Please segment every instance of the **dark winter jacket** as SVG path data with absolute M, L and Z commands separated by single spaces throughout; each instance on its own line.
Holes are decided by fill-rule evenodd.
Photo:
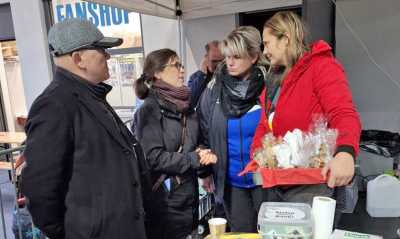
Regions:
M 156 202 L 154 206 L 158 212 L 160 222 L 153 227 L 153 231 L 156 235 L 152 238 L 184 238 L 191 233 L 197 220 L 198 196 L 197 170 L 200 166 L 198 155 L 195 151 L 198 145 L 199 139 L 199 128 L 197 116 L 193 111 L 184 114 L 176 111 L 174 105 L 163 100 L 158 97 L 152 89 L 149 95 L 136 113 L 136 136 L 143 147 L 146 156 L 151 168 L 153 179 L 153 186 L 163 173 L 168 176 L 167 180 L 171 183 L 163 182 L 156 190 Z M 187 117 L 185 137 L 182 152 L 177 152 L 182 142 L 183 124 L 183 117 Z M 170 191 L 167 185 L 171 185 Z
M 190 88 L 191 92 L 191 108 L 193 108 L 197 107 L 200 97 L 207 85 L 211 79 L 213 74 L 209 72 L 206 74 L 203 72 L 199 70 L 191 75 L 189 80 L 188 83 L 188 87 Z
M 116 115 L 109 105 L 105 101 L 105 91 L 104 98 L 97 97 L 82 79 L 65 70 L 58 68 L 55 74 L 54 79 L 41 95 L 34 101 L 29 114 L 26 129 L 27 137 L 25 154 L 27 165 L 22 174 L 22 192 L 28 199 L 28 205 L 34 224 L 44 231 L 49 238 L 85 239 L 89 238 L 138 239 L 145 239 L 145 214 L 142 195 L 150 195 L 150 180 L 143 154 L 139 145 Z

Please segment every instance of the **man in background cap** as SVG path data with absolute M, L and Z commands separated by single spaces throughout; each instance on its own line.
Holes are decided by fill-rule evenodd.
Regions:
M 22 175 L 22 192 L 27 197 L 29 211 L 31 212 L 34 224 L 42 230 L 49 238 L 84 239 L 90 238 L 125 239 L 146 239 L 144 205 L 146 201 L 142 196 L 150 195 L 150 184 L 147 167 L 140 147 L 106 100 L 107 93 L 111 90 L 111 86 L 101 83 L 109 78 L 107 63 L 110 56 L 105 49 L 122 44 L 122 39 L 105 37 L 91 22 L 79 19 L 69 19 L 54 25 L 49 32 L 48 39 L 56 67 L 53 81 L 35 101 L 30 109 L 26 129 L 27 137 L 25 154 L 27 163 Z

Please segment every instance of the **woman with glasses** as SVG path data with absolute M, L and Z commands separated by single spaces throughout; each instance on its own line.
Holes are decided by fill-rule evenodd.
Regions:
M 143 73 L 136 83 L 136 93 L 139 98 L 144 100 L 136 115 L 137 119 L 135 133 L 143 148 L 151 169 L 153 178 L 153 190 L 155 199 L 153 207 L 154 211 L 151 217 L 149 238 L 183 239 L 190 235 L 196 225 L 198 218 L 197 214 L 198 204 L 198 192 L 197 171 L 203 165 L 208 165 L 216 162 L 216 156 L 205 149 L 198 149 L 199 139 L 199 126 L 196 114 L 189 108 L 190 91 L 188 87 L 184 85 L 184 70 L 176 53 L 169 49 L 162 49 L 151 52 L 145 59 Z
M 262 202 L 267 200 L 269 192 L 254 184 L 251 174 L 241 177 L 237 176 L 244 168 L 250 159 L 249 155 L 252 139 L 261 115 L 261 107 L 258 102 L 258 98 L 264 87 L 267 63 L 260 48 L 262 42 L 260 33 L 255 27 L 243 26 L 232 31 L 221 43 L 221 50 L 225 58 L 224 63 L 219 66 L 210 82 L 201 97 L 198 109 L 202 134 L 204 134 L 204 143 L 218 156 L 218 162 L 212 166 L 212 176 L 215 183 L 215 191 L 216 199 L 223 203 L 228 222 L 232 231 L 237 232 L 256 232 L 257 218 L 258 211 Z M 204 188 L 210 188 L 211 176 L 203 180 Z

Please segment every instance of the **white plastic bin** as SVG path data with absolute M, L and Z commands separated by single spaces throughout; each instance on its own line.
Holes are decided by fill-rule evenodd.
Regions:
M 258 215 L 258 230 L 263 239 L 312 239 L 313 225 L 310 205 L 302 203 L 267 202 L 263 202 Z
M 373 180 L 369 181 L 367 187 L 367 201 L 366 206 L 367 211 L 371 217 L 400 217 L 400 180 L 395 177 L 388 175 L 383 174 L 379 176 Z

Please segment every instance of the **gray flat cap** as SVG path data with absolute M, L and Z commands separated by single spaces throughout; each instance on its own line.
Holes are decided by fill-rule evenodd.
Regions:
M 52 54 L 58 56 L 62 55 L 81 49 L 93 47 L 109 48 L 121 45 L 123 41 L 121 38 L 104 37 L 104 36 L 96 26 L 92 23 L 90 21 L 78 18 L 70 18 L 72 19 L 67 19 L 52 26 L 50 30 L 49 29 L 48 40 Z

